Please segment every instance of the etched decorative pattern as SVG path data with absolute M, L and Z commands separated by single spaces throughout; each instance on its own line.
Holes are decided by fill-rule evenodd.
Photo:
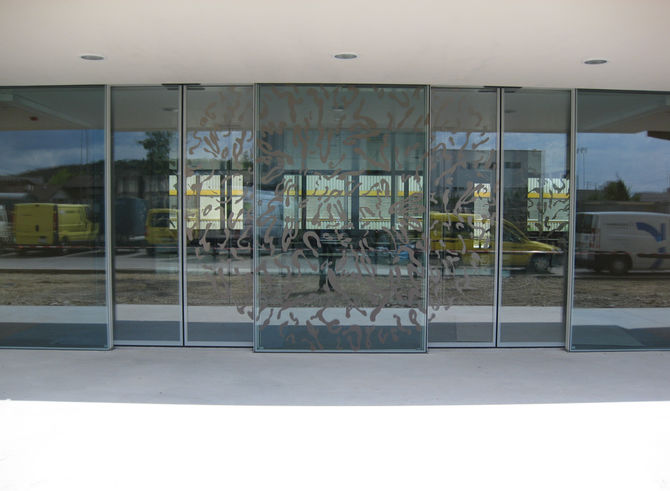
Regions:
M 257 151 L 256 212 L 257 350 L 424 350 L 425 318 L 426 244 L 424 238 L 424 178 L 427 159 L 426 87 L 392 87 L 313 85 L 260 85 L 259 92 Z
M 471 342 L 478 343 L 494 341 L 494 271 L 496 246 L 494 228 L 496 217 L 496 92 L 461 89 L 431 89 L 431 106 L 430 213 L 430 251 L 429 280 L 430 286 L 429 341 L 440 343 Z
M 184 174 L 185 230 L 186 234 L 187 314 L 189 341 L 223 343 L 248 342 L 252 339 L 253 305 L 252 241 L 253 229 L 253 159 L 254 146 L 253 123 L 253 88 L 248 86 L 189 88 L 187 104 L 188 112 L 186 158 Z

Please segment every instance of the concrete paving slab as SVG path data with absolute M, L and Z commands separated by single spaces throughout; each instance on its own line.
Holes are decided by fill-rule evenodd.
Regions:
M 377 354 L 255 354 L 246 349 L 122 348 L 107 352 L 0 350 L 0 490 L 232 489 L 351 490 L 375 489 L 670 490 L 670 352 L 603 353 L 568 353 L 559 349 L 487 349 L 431 350 L 427 355 Z
M 274 353 L 258 354 L 243 348 L 117 348 L 111 351 L 82 351 L 0 350 L 0 399 L 80 402 L 193 403 L 235 405 L 422 405 L 574 403 L 649 401 L 670 401 L 670 352 L 597 353 L 569 353 L 561 349 L 431 349 L 428 354 L 358 354 Z

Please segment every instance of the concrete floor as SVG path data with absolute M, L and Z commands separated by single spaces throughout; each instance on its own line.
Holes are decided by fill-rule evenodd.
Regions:
M 119 348 L 109 352 L 0 350 L 0 490 L 31 489 L 434 489 L 616 489 L 627 490 L 670 489 L 670 352 L 600 353 L 568 353 L 559 349 L 487 349 L 433 350 L 428 354 L 254 354 L 247 349 Z

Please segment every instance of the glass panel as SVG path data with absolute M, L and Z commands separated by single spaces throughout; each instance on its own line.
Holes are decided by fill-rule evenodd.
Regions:
M 318 86 L 260 86 L 259 115 L 257 218 L 257 350 L 425 350 L 425 272 L 422 234 L 424 209 L 423 179 L 426 153 L 426 95 L 424 87 Z
M 565 345 L 565 316 L 566 264 L 564 257 L 568 242 L 570 93 L 566 91 L 546 90 L 505 90 L 504 99 L 503 246 L 501 308 L 499 315 L 501 345 Z
M 670 228 L 670 93 L 652 93 L 580 91 L 578 97 L 576 260 L 572 342 L 573 350 L 670 348 L 670 253 L 669 234 Z
M 115 314 L 114 337 L 116 343 L 144 344 L 181 344 L 181 308 L 179 302 L 179 275 L 178 242 L 180 227 L 177 185 L 178 181 L 178 131 L 179 91 L 174 88 L 156 87 L 121 87 L 112 89 L 112 149 L 114 188 L 114 268 Z
M 102 348 L 107 346 L 107 321 L 105 277 L 104 220 L 104 87 L 42 87 L 0 89 L 0 318 L 0 346 L 29 347 L 61 347 Z
M 186 223 L 187 251 L 186 264 L 187 286 L 187 344 L 204 344 L 251 345 L 253 338 L 252 220 L 253 152 L 253 87 L 190 87 L 187 92 L 187 149 L 185 170 L 186 182 Z
M 497 99 L 495 90 L 481 89 L 431 89 L 431 121 L 430 246 L 430 318 L 428 336 L 429 343 L 436 345 L 467 343 L 472 344 L 495 344 L 494 313 L 494 296 L 495 236 L 490 225 L 495 222 L 496 156 L 497 135 L 496 130 Z

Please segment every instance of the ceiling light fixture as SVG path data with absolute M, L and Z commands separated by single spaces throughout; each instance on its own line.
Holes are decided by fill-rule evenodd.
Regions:
M 583 63 L 587 65 L 600 65 L 604 64 L 608 62 L 608 60 L 600 58 L 592 58 L 590 59 L 585 59 Z
M 106 58 L 104 56 L 95 54 L 83 54 L 85 55 L 80 55 L 80 58 L 87 61 L 98 61 L 103 60 Z
M 339 53 L 334 55 L 334 58 L 342 60 L 349 60 L 358 58 L 358 55 L 354 53 Z

